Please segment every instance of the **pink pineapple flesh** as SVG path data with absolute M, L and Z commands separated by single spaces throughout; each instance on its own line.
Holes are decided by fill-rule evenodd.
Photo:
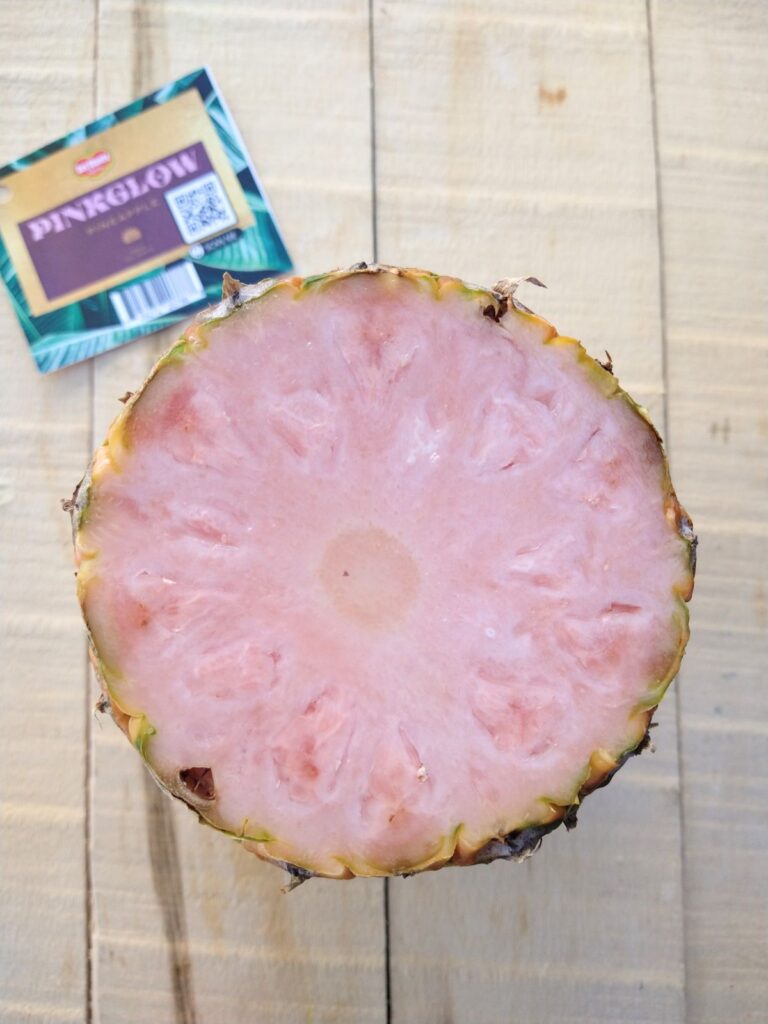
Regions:
M 688 633 L 685 605 L 691 586 L 690 554 L 657 436 L 607 372 L 545 322 L 512 307 L 496 322 L 491 297 L 450 279 L 380 272 L 337 275 L 312 286 L 284 282 L 225 317 L 198 325 L 128 406 L 94 460 L 89 497 L 77 534 L 81 596 L 98 663 L 112 701 L 158 778 L 218 827 L 230 831 L 261 855 L 331 876 L 387 873 L 468 860 L 495 836 L 556 819 L 594 772 L 610 768 L 642 739 L 652 709 L 677 666 Z

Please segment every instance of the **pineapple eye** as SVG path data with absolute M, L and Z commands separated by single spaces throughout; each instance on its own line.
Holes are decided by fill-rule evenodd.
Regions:
M 180 770 L 179 777 L 181 781 L 190 793 L 198 799 L 210 802 L 214 800 L 216 795 L 215 790 L 213 773 L 210 767 L 192 767 Z

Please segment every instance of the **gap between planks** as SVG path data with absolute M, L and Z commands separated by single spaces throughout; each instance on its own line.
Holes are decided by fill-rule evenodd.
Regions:
M 670 434 L 669 393 L 668 319 L 665 273 L 665 245 L 663 215 L 663 192 L 661 167 L 654 45 L 652 0 L 645 0 L 646 30 L 646 44 L 648 59 L 649 93 L 653 147 L 654 175 L 656 206 L 658 279 L 661 337 L 661 365 L 663 388 L 663 418 L 664 442 L 671 471 L 672 467 L 672 444 Z M 679 840 L 680 844 L 680 882 L 683 984 L 682 988 L 683 1004 L 683 1019 L 688 1020 L 688 990 L 689 964 L 686 928 L 687 915 L 686 872 L 687 853 L 686 845 L 684 755 L 683 742 L 683 721 L 681 693 L 682 677 L 680 671 L 673 683 L 675 708 L 678 785 Z
M 373 262 L 377 263 L 379 258 L 378 233 L 378 202 L 376 110 L 375 39 L 375 17 L 373 0 L 368 0 L 368 48 L 369 70 L 369 122 L 370 144 L 371 198 L 371 241 Z M 385 878 L 383 882 L 383 907 L 385 950 L 385 1004 L 386 1024 L 392 1024 L 392 981 L 391 958 L 390 896 L 390 881 Z

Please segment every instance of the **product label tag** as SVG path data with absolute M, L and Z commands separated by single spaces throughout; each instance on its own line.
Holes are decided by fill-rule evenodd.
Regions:
M 245 283 L 292 270 L 291 261 L 243 143 L 208 69 L 201 69 L 0 169 L 0 270 L 39 368 L 45 372 L 94 355 L 189 316 L 191 312 L 219 298 L 223 270 L 229 270 Z

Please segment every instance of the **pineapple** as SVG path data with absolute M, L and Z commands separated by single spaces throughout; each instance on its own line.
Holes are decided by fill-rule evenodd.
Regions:
M 226 276 L 222 303 L 201 314 L 125 405 L 68 505 L 73 517 L 78 591 L 106 707 L 162 786 L 210 824 L 298 877 L 380 876 L 527 856 L 558 824 L 572 825 L 579 802 L 644 745 L 653 712 L 678 668 L 688 636 L 687 602 L 693 587 L 695 536 L 672 487 L 659 435 L 606 367 L 517 302 L 512 280 L 487 289 L 423 271 L 359 264 L 349 270 L 242 287 Z

